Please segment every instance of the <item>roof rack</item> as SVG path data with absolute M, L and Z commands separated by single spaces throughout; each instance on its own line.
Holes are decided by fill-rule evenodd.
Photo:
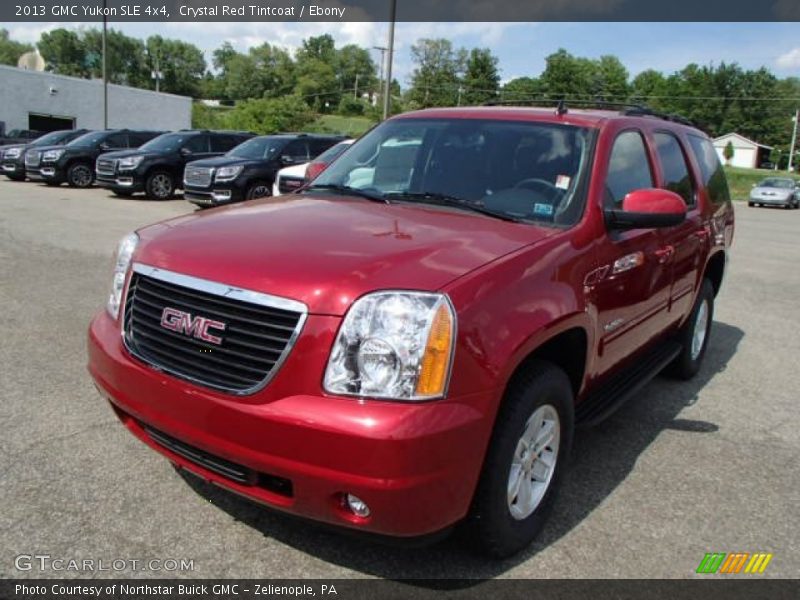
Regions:
M 540 106 L 555 103 L 556 114 L 560 115 L 567 114 L 569 106 L 588 107 L 603 109 L 619 110 L 622 115 L 629 116 L 644 116 L 653 117 L 693 127 L 699 126 L 689 119 L 673 113 L 667 113 L 654 110 L 642 104 L 629 102 L 611 102 L 603 100 L 589 100 L 541 99 L 539 100 L 507 101 L 488 101 L 483 106 Z

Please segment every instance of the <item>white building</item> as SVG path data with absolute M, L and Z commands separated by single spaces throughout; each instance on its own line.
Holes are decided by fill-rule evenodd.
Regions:
M 733 167 L 752 168 L 757 168 L 769 159 L 769 155 L 773 148 L 754 141 L 739 134 L 732 132 L 714 139 L 713 144 L 722 163 Z M 725 149 L 729 142 L 733 145 L 734 153 L 731 161 L 726 161 L 724 154 Z
M 5 124 L 5 131 L 16 129 L 30 129 L 44 131 L 75 128 L 102 129 L 104 125 L 103 96 L 103 80 L 90 80 L 0 65 L 0 123 Z M 191 127 L 192 99 L 187 97 L 116 85 L 108 84 L 108 127 L 160 130 L 173 130 Z

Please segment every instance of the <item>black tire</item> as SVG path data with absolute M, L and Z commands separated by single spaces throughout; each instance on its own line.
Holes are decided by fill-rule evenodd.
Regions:
M 112 190 L 112 193 L 118 197 L 129 198 L 133 196 L 134 192 L 128 191 L 116 190 Z
M 551 511 L 571 447 L 574 427 L 573 391 L 566 374 L 552 363 L 534 360 L 511 384 L 499 412 L 471 509 L 466 525 L 469 537 L 480 552 L 498 558 L 508 557 L 526 548 L 542 530 Z M 560 439 L 554 468 L 545 492 L 532 512 L 525 518 L 515 518 L 512 514 L 512 503 L 507 498 L 513 460 L 518 451 L 522 435 L 535 411 L 546 406 L 556 409 L 560 426 L 558 430 Z M 526 481 L 522 474 L 519 481 Z
M 262 181 L 256 181 L 248 186 L 245 196 L 246 201 L 258 198 L 269 197 L 272 195 L 271 186 L 268 182 Z
M 22 176 L 16 175 L 10 175 L 6 174 L 7 177 L 11 180 L 17 182 L 21 182 L 25 181 L 25 177 L 23 174 Z
M 702 283 L 690 316 L 679 332 L 677 341 L 681 344 L 681 352 L 670 365 L 667 370 L 667 374 L 677 379 L 686 380 L 690 379 L 698 373 L 707 350 L 713 324 L 714 306 L 714 287 L 708 279 L 704 279 Z M 706 327 L 701 346 L 698 353 L 693 352 L 693 344 L 695 329 L 701 307 L 704 302 L 706 303 Z
M 165 171 L 156 171 L 148 175 L 145 185 L 145 191 L 147 198 L 155 200 L 167 200 L 173 197 L 175 190 L 175 182 L 172 174 Z
M 58 181 L 54 181 L 44 180 L 44 184 L 49 187 L 59 187 L 62 183 Z
M 748 202 L 748 206 L 750 207 L 754 207 L 754 203 L 752 202 Z
M 79 162 L 71 165 L 67 170 L 67 182 L 70 187 L 82 188 L 82 189 L 90 187 L 94 181 L 94 172 L 91 166 L 85 163 Z

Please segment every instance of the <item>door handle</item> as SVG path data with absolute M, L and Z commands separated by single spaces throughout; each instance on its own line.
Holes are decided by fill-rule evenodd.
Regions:
M 654 253 L 658 260 L 660 264 L 666 263 L 675 252 L 674 246 L 668 245 L 661 248 L 657 249 Z

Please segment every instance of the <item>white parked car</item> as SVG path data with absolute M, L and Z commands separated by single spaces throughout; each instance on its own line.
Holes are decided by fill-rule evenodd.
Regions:
M 273 187 L 273 196 L 290 193 L 294 192 L 301 187 L 308 181 L 312 180 L 345 151 L 355 140 L 349 139 L 338 143 L 330 148 L 308 163 L 286 167 L 278 171 Z

